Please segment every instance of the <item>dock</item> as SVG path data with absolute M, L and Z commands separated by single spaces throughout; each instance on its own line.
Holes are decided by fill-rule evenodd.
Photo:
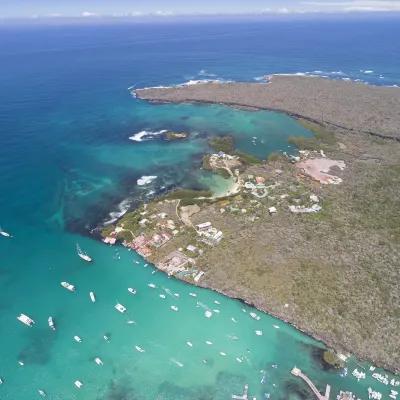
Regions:
M 244 394 L 240 396 L 236 395 L 232 395 L 232 399 L 243 400 L 248 400 L 248 384 L 246 384 L 244 388 Z
M 309 386 L 315 395 L 316 395 L 319 400 L 329 400 L 330 392 L 330 385 L 327 384 L 326 387 L 325 395 L 322 395 L 317 389 L 313 383 L 308 377 L 303 374 L 299 368 L 295 367 L 294 367 L 291 372 L 294 376 L 298 376 L 304 380 Z

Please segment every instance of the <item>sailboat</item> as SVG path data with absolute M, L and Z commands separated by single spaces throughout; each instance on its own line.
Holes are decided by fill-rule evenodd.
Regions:
M 6 237 L 12 237 L 11 235 L 6 232 L 0 227 L 0 234 Z
M 88 262 L 91 262 L 92 260 L 87 254 L 87 253 L 82 250 L 79 245 L 78 243 L 77 246 L 77 253 L 79 257 Z

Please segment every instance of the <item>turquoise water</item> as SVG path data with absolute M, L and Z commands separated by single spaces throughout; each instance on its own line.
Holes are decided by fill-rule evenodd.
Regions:
M 36 398 L 38 389 L 45 390 L 52 399 L 225 399 L 240 393 L 245 383 L 249 383 L 251 395 L 261 399 L 266 392 L 276 399 L 313 399 L 302 381 L 290 376 L 290 369 L 297 364 L 321 389 L 330 382 L 335 396 L 339 389 L 349 389 L 365 400 L 368 385 L 388 396 L 389 388 L 370 378 L 359 383 L 352 377 L 340 378 L 337 372 L 324 371 L 315 354 L 321 345 L 287 325 L 263 314 L 258 322 L 248 317 L 248 307 L 207 290 L 194 288 L 144 267 L 131 262 L 138 256 L 120 248 L 121 260 L 114 259 L 115 249 L 96 241 L 96 227 L 134 206 L 174 187 L 211 188 L 216 192 L 226 189 L 229 181 L 198 170 L 210 136 L 232 134 L 237 148 L 263 158 L 273 151 L 291 151 L 285 139 L 289 135 L 312 135 L 288 116 L 266 112 L 251 113 L 218 106 L 169 105 L 157 106 L 132 99 L 127 88 L 136 83 L 141 86 L 178 83 L 193 76 L 205 76 L 204 68 L 222 77 L 249 80 L 262 73 L 322 67 L 316 53 L 303 60 L 296 52 L 290 62 L 274 47 L 261 58 L 258 41 L 273 45 L 273 31 L 238 26 L 234 31 L 247 39 L 232 41 L 230 36 L 219 35 L 225 28 L 211 24 L 196 27 L 204 41 L 196 39 L 192 27 L 92 27 L 2 28 L 0 47 L 0 226 L 15 237 L 0 237 L 0 376 L 4 382 L 0 387 L 0 399 L 20 400 Z M 141 131 L 159 132 L 162 128 L 189 132 L 190 140 L 168 143 L 156 135 L 139 142 L 128 139 Z M 318 27 L 314 25 L 308 30 L 287 31 L 283 25 L 275 34 L 290 47 L 294 42 L 305 43 Z M 90 266 L 78 258 L 75 249 L 77 241 L 95 260 Z M 21 312 L 30 316 L 37 322 L 32 329 L 15 320 Z M 386 57 L 387 70 L 383 71 L 394 83 L 398 77 L 395 67 Z M 196 302 L 221 311 L 208 320 Z M 163 286 L 180 294 L 180 298 L 159 298 Z M 76 284 L 77 293 L 70 293 L 60 286 L 61 280 Z M 368 54 L 355 57 L 350 57 L 364 64 L 351 69 L 367 68 Z M 148 185 L 140 186 L 137 182 L 141 176 L 158 176 Z M 122 315 L 114 309 L 117 300 L 127 307 L 129 313 Z M 57 329 L 52 332 L 46 323 L 49 316 L 54 318 Z M 332 69 L 339 67 L 332 61 L 337 55 L 333 49 L 328 59 Z M 79 390 L 72 383 L 80 379 L 85 386 Z M 89 291 L 96 293 L 97 303 L 90 302 Z M 261 384 L 261 370 L 266 370 L 266 384 Z M 126 290 L 132 286 L 139 292 L 134 297 Z M 254 57 L 237 57 L 244 49 Z M 99 367 L 93 360 L 99 356 L 105 364 Z M 147 287 L 150 281 L 158 286 L 157 291 Z M 82 344 L 73 340 L 74 334 L 82 337 Z M 349 372 L 356 366 L 356 360 L 350 360 Z M 142 347 L 146 353 L 136 352 L 134 345 Z M 325 35 L 336 33 L 324 26 Z M 263 330 L 263 336 L 254 335 L 256 329 Z M 181 41 L 182 33 L 186 31 L 188 40 Z M 191 290 L 199 295 L 196 299 L 189 296 Z M 390 36 L 396 27 L 387 25 Z M 171 304 L 179 307 L 178 313 L 171 310 Z M 385 68 L 375 59 L 376 69 Z M 134 320 L 136 325 L 127 325 L 128 318 Z M 106 333 L 111 343 L 103 341 Z M 235 359 L 244 356 L 241 364 Z

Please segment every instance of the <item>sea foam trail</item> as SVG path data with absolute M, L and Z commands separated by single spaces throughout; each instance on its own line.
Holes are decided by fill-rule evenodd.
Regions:
M 140 186 L 146 185 L 150 183 L 155 179 L 158 177 L 156 176 L 143 176 L 137 180 L 137 184 Z
M 137 133 L 129 138 L 131 140 L 139 142 L 143 141 L 145 139 L 149 139 L 155 136 L 157 136 L 167 132 L 167 130 L 161 130 L 156 132 L 146 131 L 142 131 Z

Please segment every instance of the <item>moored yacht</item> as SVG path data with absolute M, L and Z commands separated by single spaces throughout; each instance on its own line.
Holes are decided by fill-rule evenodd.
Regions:
M 32 327 L 32 325 L 36 322 L 25 314 L 21 314 L 17 319 L 22 322 L 28 326 Z
M 102 360 L 99 358 L 97 357 L 96 356 L 95 361 L 98 365 L 103 365 L 104 364 Z
M 136 294 L 136 290 L 135 290 L 132 288 L 128 288 L 128 291 L 132 294 Z
M 193 293 L 189 293 L 189 295 L 193 297 L 197 297 L 197 294 Z
M 262 336 L 263 333 L 261 332 L 263 331 L 257 330 L 255 331 L 256 335 L 261 336 Z
M 115 306 L 115 307 L 119 312 L 124 313 L 126 310 L 126 308 L 122 305 L 119 303 L 118 302 Z
M 159 297 L 164 299 L 167 297 L 163 294 L 159 294 Z
M 49 317 L 48 320 L 49 327 L 53 330 L 55 330 L 55 325 L 53 320 L 52 317 Z
M 250 316 L 256 320 L 260 320 L 260 317 L 256 314 L 253 312 L 252 313 L 251 311 Z
M 234 323 L 238 322 L 234 319 L 236 318 L 231 318 L 231 319 Z
M 171 305 L 171 309 L 175 310 L 173 311 L 178 311 L 179 310 L 178 307 L 177 307 L 173 305 L 172 307 Z
M 222 352 L 219 352 L 220 355 L 225 356 L 226 356 L 226 353 Z
M 151 283 L 147 285 L 149 286 L 149 287 L 154 289 L 158 287 L 157 286 Z
M 0 384 L 3 384 L 3 381 L 0 377 Z
M 11 235 L 6 232 L 0 227 L 0 234 L 5 237 L 12 237 Z
M 145 352 L 146 351 L 138 346 L 135 346 L 136 350 L 142 353 L 143 353 Z
M 65 288 L 70 291 L 75 291 L 75 286 L 71 284 L 70 284 L 67 282 L 61 282 L 61 285 Z
M 220 305 L 220 302 L 218 301 L 214 301 L 215 304 Z
M 212 314 L 212 312 L 208 310 L 205 312 L 205 316 L 208 318 L 211 318 Z
M 94 301 L 95 303 L 96 299 L 95 296 L 93 292 L 90 292 L 90 297 L 93 303 Z
M 129 320 L 128 319 L 127 324 L 131 324 L 131 325 L 135 324 L 135 321 L 131 320 Z
M 103 337 L 108 343 L 109 341 L 109 337 L 105 335 Z
M 42 390 L 38 390 L 39 394 L 43 396 L 46 396 L 46 393 Z
M 93 260 L 88 256 L 86 252 L 82 251 L 82 250 L 79 245 L 78 243 L 77 246 L 77 253 L 79 257 L 85 261 L 90 262 Z
M 188 341 L 187 344 L 191 347 L 193 347 L 193 344 L 192 343 Z
M 82 341 L 80 337 L 78 336 L 74 336 L 74 340 L 80 343 Z
M 212 311 L 218 314 L 220 311 L 217 309 L 215 309 Z
M 279 329 L 280 327 L 276 325 L 273 325 L 274 328 Z
M 79 381 L 75 381 L 74 384 L 79 388 L 80 388 L 84 385 Z

